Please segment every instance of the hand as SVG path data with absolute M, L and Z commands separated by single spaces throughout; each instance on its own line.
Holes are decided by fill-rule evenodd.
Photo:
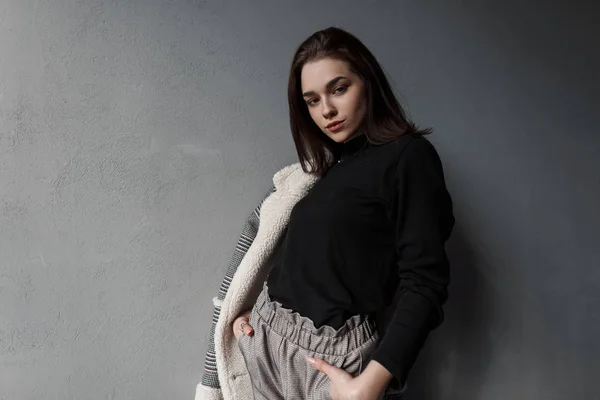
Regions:
M 377 400 L 381 398 L 383 394 L 369 387 L 363 375 L 355 377 L 343 370 L 327 363 L 326 361 L 309 357 L 307 360 L 314 368 L 326 374 L 329 378 L 331 382 L 330 395 L 333 400 Z M 312 364 L 311 360 L 315 361 Z
M 249 318 L 252 310 L 247 310 L 234 320 L 232 327 L 235 338 L 238 340 L 243 333 L 249 336 L 253 336 L 254 332 L 253 327 L 248 324 Z M 240 326 L 242 322 L 247 322 L 244 326 L 244 331 L 240 330 Z

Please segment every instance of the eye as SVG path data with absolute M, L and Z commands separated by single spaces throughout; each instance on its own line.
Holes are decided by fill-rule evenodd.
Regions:
M 308 106 L 313 106 L 318 99 L 311 99 L 306 102 Z
M 339 87 L 335 88 L 334 93 L 342 93 L 346 91 L 347 87 L 348 86 L 337 86 Z

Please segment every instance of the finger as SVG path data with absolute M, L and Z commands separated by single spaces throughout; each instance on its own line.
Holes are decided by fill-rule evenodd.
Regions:
M 335 368 L 329 364 L 325 361 L 324 360 L 311 357 L 307 357 L 307 361 L 316 369 L 330 376 Z
M 235 320 L 234 330 L 238 330 L 236 331 L 252 337 L 253 333 L 254 335 L 254 330 L 252 326 L 248 324 L 249 320 L 247 317 L 240 317 Z M 244 324 L 242 329 L 242 324 Z
M 254 330 L 252 326 L 247 323 L 244 326 L 243 330 L 244 334 L 248 335 L 249 336 L 253 336 L 254 332 Z
M 307 361 L 316 369 L 326 374 L 332 382 L 339 381 L 345 382 L 353 377 L 349 373 L 342 369 L 330 364 L 323 360 L 310 357 L 307 357 Z
M 231 325 L 231 327 L 235 337 L 238 338 L 243 334 L 246 334 L 246 329 L 241 329 L 241 324 L 245 322 L 247 323 L 248 319 L 244 317 L 237 317 Z M 246 328 L 246 325 L 243 327 Z

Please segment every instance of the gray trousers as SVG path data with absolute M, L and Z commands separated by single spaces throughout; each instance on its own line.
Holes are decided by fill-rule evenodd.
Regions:
M 254 329 L 254 336 L 241 335 L 238 344 L 245 360 L 252 384 L 255 400 L 330 400 L 330 382 L 327 375 L 313 368 L 306 360 L 307 356 L 323 359 L 330 364 L 342 369 L 355 376 L 359 375 L 368 363 L 379 342 L 379 336 L 375 324 L 371 319 L 359 316 L 354 316 L 347 320 L 344 326 L 337 330 L 329 326 L 323 326 L 317 329 L 311 320 L 285 308 L 279 303 L 270 299 L 266 282 L 251 312 L 249 323 Z M 391 393 L 389 387 L 382 399 L 389 400 L 401 398 L 401 392 Z

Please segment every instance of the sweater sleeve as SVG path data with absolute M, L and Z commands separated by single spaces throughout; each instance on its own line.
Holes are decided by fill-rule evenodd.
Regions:
M 397 272 L 399 277 L 397 301 L 395 310 L 373 358 L 381 364 L 404 386 L 409 372 L 430 331 L 439 325 L 443 319 L 442 306 L 447 298 L 447 288 L 449 281 L 449 266 L 445 250 L 445 242 L 449 236 L 454 224 L 451 198 L 446 188 L 441 161 L 432 144 L 425 138 L 419 137 L 412 140 L 401 153 L 397 167 L 393 201 L 396 235 Z

